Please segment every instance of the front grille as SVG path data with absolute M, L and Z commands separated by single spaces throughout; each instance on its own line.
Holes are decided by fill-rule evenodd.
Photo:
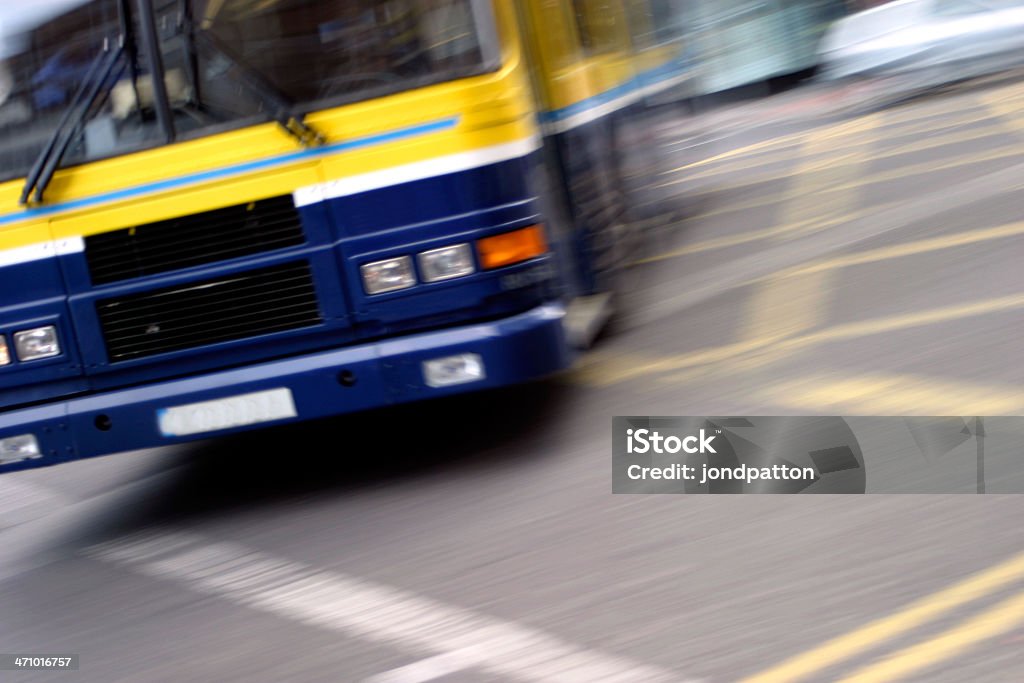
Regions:
M 300 219 L 291 196 L 287 195 L 218 209 L 202 213 L 132 227 L 86 237 L 86 258 L 93 284 L 102 284 L 150 275 L 260 253 L 303 243 L 304 237 Z
M 114 363 L 147 356 L 315 325 L 321 321 L 309 264 L 300 262 L 235 274 L 119 298 L 98 301 L 96 306 L 110 361 Z

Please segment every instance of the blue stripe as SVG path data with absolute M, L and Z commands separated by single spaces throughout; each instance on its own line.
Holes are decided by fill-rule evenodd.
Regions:
M 383 133 L 345 141 L 212 170 L 149 183 L 67 202 L 29 208 L 6 214 L 0 215 L 0 225 L 33 218 L 46 216 L 61 212 L 139 196 L 183 186 L 213 181 L 227 177 L 308 159 L 326 156 L 340 152 L 368 147 L 451 129 L 458 124 L 460 116 L 448 118 Z
M 544 123 L 550 123 L 559 122 L 584 112 L 604 105 L 626 96 L 640 89 L 669 79 L 691 68 L 688 60 L 680 59 L 665 64 L 637 75 L 630 80 L 618 86 L 581 101 L 560 109 L 542 112 L 539 118 Z

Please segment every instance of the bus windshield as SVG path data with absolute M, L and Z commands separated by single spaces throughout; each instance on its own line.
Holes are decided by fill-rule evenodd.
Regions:
M 192 138 L 280 117 L 285 106 L 290 116 L 480 73 L 497 66 L 490 16 L 482 0 L 151 0 L 156 46 L 148 45 L 135 0 L 49 0 L 36 9 L 0 9 L 0 179 L 23 178 L 44 149 L 87 78 L 101 79 L 89 66 L 110 46 L 125 46 L 116 66 L 100 85 L 100 94 L 83 115 L 72 121 L 71 141 L 63 155 L 62 166 L 118 155 L 176 140 Z M 153 78 L 161 72 L 171 116 L 158 117 Z

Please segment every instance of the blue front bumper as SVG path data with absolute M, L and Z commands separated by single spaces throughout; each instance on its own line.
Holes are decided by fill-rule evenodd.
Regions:
M 175 443 L 247 430 L 268 424 L 251 425 L 185 437 L 164 437 L 158 426 L 158 411 L 165 408 L 287 387 L 291 392 L 298 417 L 275 421 L 281 423 L 323 417 L 461 392 L 504 386 L 542 377 L 567 367 L 570 360 L 562 329 L 563 307 L 549 303 L 522 314 L 502 320 L 398 338 L 203 375 L 67 400 L 0 414 L 0 439 L 32 433 L 39 443 L 42 457 L 0 464 L 0 472 L 57 464 L 70 460 Z M 483 359 L 486 377 L 473 382 L 441 388 L 426 386 L 422 369 L 423 361 L 463 353 L 476 353 Z

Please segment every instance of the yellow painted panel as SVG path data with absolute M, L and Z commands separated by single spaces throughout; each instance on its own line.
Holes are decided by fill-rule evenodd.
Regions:
M 669 63 L 677 58 L 680 51 L 680 47 L 676 45 L 661 45 L 643 51 L 637 54 L 634 58 L 635 70 L 639 73 L 657 68 Z
M 295 188 L 320 183 L 319 162 L 308 162 L 305 164 L 284 169 L 272 169 L 235 178 L 206 183 L 168 193 L 162 193 L 53 218 L 51 224 L 55 238 L 81 235 L 85 236 L 156 221 L 284 194 Z
M 591 70 L 594 86 L 598 93 L 604 92 L 625 84 L 634 77 L 632 59 L 632 55 L 628 53 L 615 53 L 592 58 L 587 61 L 588 68 Z
M 0 230 L 0 249 L 10 249 L 48 241 L 51 237 L 45 218 L 41 218 L 14 228 L 7 228 Z
M 309 185 L 491 145 L 515 141 L 536 135 L 530 88 L 522 61 L 513 8 L 510 3 L 494 2 L 503 51 L 501 68 L 495 72 L 318 112 L 307 117 L 307 121 L 325 134 L 330 144 L 377 135 L 455 117 L 459 118 L 455 128 L 315 157 L 302 157 L 281 165 L 190 186 L 181 185 L 149 195 L 126 198 L 102 204 L 66 209 L 47 218 L 25 214 L 25 221 L 0 229 L 0 249 L 49 240 L 54 237 L 88 235 L 286 193 Z M 274 123 L 266 123 L 61 170 L 47 189 L 45 206 L 94 198 L 122 190 L 295 153 L 303 150 Z M 0 184 L 0 216 L 23 212 L 17 202 L 24 181 L 18 180 Z
M 460 114 L 471 120 L 473 126 L 486 125 L 477 115 L 501 122 L 507 118 L 529 115 L 532 109 L 527 84 L 523 74 L 511 8 L 498 1 L 495 8 L 503 41 L 503 65 L 498 71 L 352 104 L 310 115 L 308 121 L 325 132 L 330 142 L 373 135 Z M 61 170 L 55 176 L 46 193 L 47 205 L 73 200 L 184 175 L 202 172 L 298 151 L 297 143 L 271 122 Z M 0 185 L 0 215 L 17 211 L 23 180 L 14 180 Z
M 390 168 L 403 164 L 520 140 L 535 134 L 533 124 L 521 119 L 502 126 L 481 128 L 477 130 L 451 134 L 444 134 L 408 141 L 386 154 L 377 151 L 367 150 L 326 158 L 323 162 L 324 176 L 328 179 L 336 179 Z

